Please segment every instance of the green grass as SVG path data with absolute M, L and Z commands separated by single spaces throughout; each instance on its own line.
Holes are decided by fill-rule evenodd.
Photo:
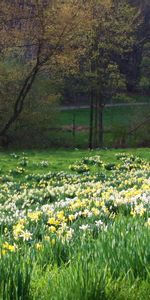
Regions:
M 87 149 L 89 144 L 89 125 L 90 113 L 89 109 L 75 109 L 77 110 L 72 110 L 57 112 L 55 121 L 53 125 L 47 124 L 47 128 L 43 128 L 41 131 L 35 130 L 35 132 L 31 129 L 26 130 L 26 132 L 23 132 L 23 128 L 20 132 L 14 134 L 12 133 L 10 148 L 26 149 L 31 148 L 37 149 L 58 148 L 74 148 Z M 135 106 L 121 107 L 108 107 L 104 109 L 103 123 L 104 125 L 104 147 L 111 148 L 118 148 L 123 147 L 127 148 L 132 147 L 142 147 L 149 146 L 150 142 L 149 133 L 149 123 L 145 124 L 144 126 L 140 127 L 134 133 L 129 135 L 127 134 L 131 129 L 135 128 L 138 124 L 142 123 L 149 114 L 149 105 L 140 106 L 136 107 Z M 73 122 L 74 114 L 75 116 L 75 123 L 77 130 L 76 128 L 74 137 L 72 127 Z M 120 144 L 120 141 L 123 136 L 125 137 L 124 143 Z M 53 129 L 48 129 L 52 127 Z
M 149 114 L 149 105 L 140 106 L 116 107 L 109 107 L 104 109 L 103 121 L 104 127 L 104 147 L 119 147 L 119 142 L 120 138 L 124 135 L 126 136 L 125 141 L 125 147 L 136 147 L 145 143 L 148 143 L 149 139 L 149 127 L 147 123 L 145 126 L 141 127 L 131 135 L 127 135 L 125 134 L 134 128 L 144 120 Z M 51 132 L 49 136 L 52 145 L 64 145 L 64 147 L 76 147 L 83 148 L 88 147 L 88 142 L 89 136 L 88 129 L 89 125 L 90 113 L 89 109 L 78 109 L 76 110 L 62 111 L 59 116 L 58 121 L 58 126 L 70 126 L 70 131 L 55 132 Z M 73 137 L 73 133 L 71 127 L 73 123 L 73 118 L 75 117 L 75 125 L 84 128 L 80 131 L 76 130 L 75 137 Z
M 117 107 L 108 107 L 104 109 L 104 127 L 106 127 L 106 129 L 110 127 L 117 126 L 126 125 L 130 126 L 133 122 L 134 119 L 134 121 L 138 121 L 138 117 L 145 117 L 145 115 L 148 111 L 149 105 L 139 106 Z M 59 121 L 61 125 L 72 125 L 73 119 L 74 114 L 75 116 L 77 126 L 78 125 L 84 125 L 88 126 L 89 124 L 90 110 L 88 109 L 76 109 L 74 110 L 62 111 L 60 115 L 60 117 Z
M 69 251 L 69 258 L 73 257 L 73 261 L 70 262 L 67 267 L 57 268 L 54 269 L 55 275 L 54 279 L 51 267 L 43 274 L 42 270 L 36 270 L 34 274 L 32 290 L 35 294 L 35 299 L 48 300 L 48 299 L 67 300 L 114 300 L 138 300 L 146 300 L 150 299 L 150 282 L 146 275 L 147 267 L 149 268 L 149 264 L 148 259 L 146 259 L 148 244 L 149 235 L 147 231 L 143 229 L 143 225 L 123 218 L 116 223 L 109 232 L 100 235 L 97 240 L 88 240 L 83 243 L 81 248 L 79 240 Z M 138 249 L 137 246 L 137 238 L 138 240 Z M 143 257 L 139 256 L 143 253 Z M 52 298 L 48 298 L 50 294 Z
M 83 157 L 88 156 L 100 155 L 104 161 L 104 162 L 109 163 L 116 161 L 115 154 L 121 151 L 131 154 L 139 156 L 148 160 L 150 160 L 150 150 L 147 148 L 143 149 L 128 149 L 96 150 L 91 151 L 89 150 L 58 150 L 40 151 L 28 150 L 23 153 L 22 151 L 15 151 L 15 153 L 21 157 L 22 156 L 27 155 L 29 163 L 29 167 L 27 169 L 26 174 L 29 174 L 31 172 L 38 173 L 42 173 L 50 171 L 54 172 L 57 171 L 68 171 L 69 165 L 77 161 L 82 159 Z M 13 159 L 11 156 L 12 151 L 2 152 L 1 150 L 0 155 L 0 168 L 4 174 L 7 174 L 11 169 L 15 169 L 18 165 L 18 160 Z M 43 168 L 36 165 L 42 161 L 46 161 L 50 164 L 47 168 Z

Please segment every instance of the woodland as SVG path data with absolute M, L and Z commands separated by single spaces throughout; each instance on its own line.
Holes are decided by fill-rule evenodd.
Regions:
M 65 146 L 70 147 L 79 146 L 89 148 L 115 147 L 140 146 L 149 146 L 148 130 L 150 119 L 149 111 L 150 75 L 150 6 L 149 0 L 104 0 L 100 0 L 38 1 L 1 1 L 0 6 L 0 141 L 1 147 L 26 147 L 46 148 L 55 146 L 62 147 L 61 135 L 65 142 Z M 124 127 L 122 123 L 122 113 L 113 111 L 111 116 L 119 120 L 115 127 L 112 121 L 106 122 L 107 112 L 105 118 L 105 106 L 110 103 L 115 104 L 121 103 L 128 104 L 145 103 L 137 107 L 136 111 L 132 112 L 130 120 Z M 68 109 L 72 104 L 76 109 L 83 105 L 88 105 L 88 111 L 82 111 L 82 118 L 85 112 L 89 115 L 82 129 L 83 136 L 76 129 L 81 122 L 78 118 L 78 114 L 68 112 L 67 122 L 62 126 L 60 120 L 64 117 L 60 109 L 66 105 Z M 128 106 L 123 117 L 125 121 L 130 113 Z M 70 126 L 68 130 L 73 131 L 70 135 L 65 131 L 68 125 Z M 110 132 L 110 139 L 105 137 L 105 133 Z M 86 140 L 83 146 L 80 140 Z M 77 141 L 73 138 L 76 133 Z M 128 137 L 132 136 L 132 142 Z M 115 139 L 118 133 L 119 137 Z

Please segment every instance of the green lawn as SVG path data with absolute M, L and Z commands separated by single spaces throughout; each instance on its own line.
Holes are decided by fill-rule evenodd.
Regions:
M 81 159 L 86 156 L 100 155 L 105 162 L 111 163 L 116 161 L 115 155 L 121 151 L 127 153 L 139 156 L 148 160 L 150 160 L 150 149 L 146 148 L 144 149 L 128 149 L 96 150 L 91 151 L 87 150 L 58 150 L 40 151 L 28 150 L 24 152 L 20 151 L 15 151 L 18 158 L 14 159 L 11 155 L 13 151 L 4 152 L 0 152 L 0 166 L 1 172 L 7 174 L 11 169 L 15 169 L 18 165 L 18 160 L 23 156 L 28 156 L 29 165 L 26 171 L 26 174 L 29 174 L 30 172 L 43 173 L 50 171 L 68 171 L 68 166 L 73 163 Z M 37 165 L 42 161 L 46 161 L 49 163 L 49 167 L 44 168 Z
M 140 120 L 141 117 L 145 117 L 146 113 L 148 114 L 149 105 L 147 105 L 141 106 L 141 105 L 137 107 L 133 106 L 121 107 L 108 107 L 104 109 L 104 126 L 107 128 L 115 126 L 122 126 L 120 125 L 130 126 L 134 122 Z M 89 124 L 89 119 L 90 113 L 89 109 L 78 109 L 74 110 L 63 111 L 61 112 L 59 121 L 61 125 L 72 125 L 73 119 L 74 114 L 75 116 L 77 126 L 78 125 L 84 125 L 88 126 Z
M 30 149 L 32 148 L 37 149 L 60 148 L 64 148 L 75 149 L 73 148 L 87 149 L 89 144 L 89 121 L 90 113 L 89 109 L 75 109 L 77 110 L 58 111 L 56 114 L 56 118 L 54 124 L 45 124 L 41 130 L 35 128 L 31 130 L 27 128 L 16 131 L 17 132 L 10 132 L 11 139 L 10 148 L 17 149 Z M 150 142 L 149 133 L 149 124 L 147 123 L 143 126 L 139 127 L 137 131 L 134 132 L 134 134 L 128 134 L 129 131 L 144 121 L 149 114 L 149 105 L 135 107 L 134 106 L 124 107 L 108 107 L 104 109 L 104 117 L 103 121 L 104 127 L 104 147 L 111 148 L 117 148 L 144 147 L 149 146 Z M 72 127 L 74 116 L 75 118 L 75 126 L 76 124 L 75 136 L 73 133 Z M 120 140 L 125 137 L 123 142 L 121 145 Z
M 136 107 L 132 106 L 126 107 L 109 107 L 104 109 L 104 117 L 103 121 L 104 127 L 104 147 L 118 147 L 119 141 L 121 137 L 125 134 L 126 135 L 125 146 L 128 147 L 135 147 L 145 145 L 149 140 L 149 127 L 148 123 L 141 127 L 131 135 L 126 134 L 128 132 L 142 122 L 149 114 L 149 105 Z M 76 127 L 83 127 L 81 131 L 76 130 L 75 137 L 73 137 L 73 133 L 71 129 L 67 131 L 57 132 L 52 132 L 49 137 L 56 145 L 61 145 L 72 147 L 78 147 L 83 148 L 88 147 L 88 140 L 89 136 L 88 131 L 90 113 L 89 109 L 76 109 L 78 110 L 62 111 L 59 115 L 58 122 L 59 126 L 68 126 L 73 124 L 73 119 L 75 116 L 75 121 Z

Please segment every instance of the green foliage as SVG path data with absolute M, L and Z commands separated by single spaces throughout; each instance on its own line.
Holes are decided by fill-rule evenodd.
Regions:
M 131 103 L 136 103 L 136 99 L 132 96 L 125 93 L 117 93 L 113 98 L 114 102 L 117 103 L 128 103 L 133 104 Z
M 13 135 L 17 138 L 21 140 L 26 136 L 28 141 L 36 135 L 38 141 L 46 127 L 51 128 L 56 123 L 58 107 L 60 97 L 59 92 L 59 87 L 57 82 L 53 82 L 45 75 L 40 75 L 35 82 L 33 86 L 32 90 L 25 103 L 23 112 L 20 116 L 11 130 L 11 135 Z M 0 117 L 0 129 L 3 125 L 11 115 L 16 98 L 20 88 L 23 83 L 25 75 L 28 70 L 28 63 L 24 69 L 22 63 L 18 64 L 16 60 L 12 59 L 8 61 L 1 62 L 0 71 L 0 82 L 1 86 L 0 93 Z
M 24 74 L 25 70 L 24 71 L 23 66 L 20 62 L 20 64 L 14 59 L 3 56 L 1 60 L 0 61 L 0 129 L 6 121 L 10 115 L 12 111 L 14 103 L 22 83 L 25 73 Z
M 150 43 L 146 43 L 144 46 L 143 51 L 143 53 L 141 65 L 141 74 L 140 87 L 144 93 L 145 93 L 150 91 Z
M 57 110 L 60 98 L 64 96 L 75 101 L 85 95 L 89 98 L 92 89 L 94 90 L 95 102 L 94 121 L 95 131 L 95 145 L 100 145 L 97 141 L 103 131 L 98 122 L 103 111 L 99 112 L 99 106 L 114 97 L 116 101 L 116 94 L 121 90 L 125 93 L 127 72 L 126 65 L 130 66 L 130 59 L 137 66 L 138 57 L 136 56 L 138 40 L 145 25 L 142 17 L 131 1 L 113 1 L 94 0 L 90 1 L 58 1 L 54 5 L 50 3 L 43 4 L 33 1 L 34 10 L 27 2 L 21 9 L 17 2 L 13 4 L 2 1 L 0 5 L 2 16 L 0 20 L 1 30 L 0 35 L 1 39 L 0 66 L 0 131 L 10 118 L 15 125 L 9 124 L 11 128 L 10 135 L 14 145 L 21 145 L 30 146 L 37 147 L 62 144 L 66 146 L 78 146 L 83 143 L 87 145 L 87 131 L 81 134 L 78 142 L 69 132 L 51 132 L 51 128 L 59 129 L 59 123 Z M 149 91 L 149 43 L 146 42 L 143 48 L 143 57 L 141 67 L 142 75 L 140 85 L 144 91 Z M 14 104 L 28 75 L 30 79 L 26 87 L 21 102 L 14 110 Z M 24 26 L 20 26 L 15 20 L 16 16 L 25 19 Z M 37 75 L 32 77 L 32 68 L 38 65 Z M 130 97 L 119 96 L 119 100 L 130 101 Z M 13 111 L 20 111 L 20 107 L 23 112 L 19 115 L 13 116 Z M 148 2 L 144 1 L 143 7 L 144 11 L 148 8 Z M 141 7 L 141 2 L 134 1 L 134 5 Z M 33 14 L 33 18 L 28 18 L 28 14 Z M 12 19 L 12 26 L 8 23 Z M 107 147 L 113 143 L 106 143 Z M 35 83 L 30 85 L 30 80 Z M 132 82 L 131 74 L 129 76 Z

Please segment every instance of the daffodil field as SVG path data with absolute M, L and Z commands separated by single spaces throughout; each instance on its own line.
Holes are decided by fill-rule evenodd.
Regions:
M 15 167 L 11 168 L 6 173 L 0 165 L 0 295 L 0 299 L 12 300 L 25 299 L 75 300 L 124 299 L 140 299 L 145 300 L 150 299 L 150 164 L 148 160 L 124 151 L 115 153 L 111 163 L 104 160 L 100 153 L 89 152 L 77 161 L 72 161 L 67 167 L 65 171 L 61 169 L 57 171 L 51 171 L 51 166 L 47 160 L 41 160 L 38 165 L 42 171 L 38 172 L 33 170 L 38 166 L 36 162 L 29 160 L 28 154 L 21 154 L 11 153 L 7 154 L 10 160 L 15 163 Z

